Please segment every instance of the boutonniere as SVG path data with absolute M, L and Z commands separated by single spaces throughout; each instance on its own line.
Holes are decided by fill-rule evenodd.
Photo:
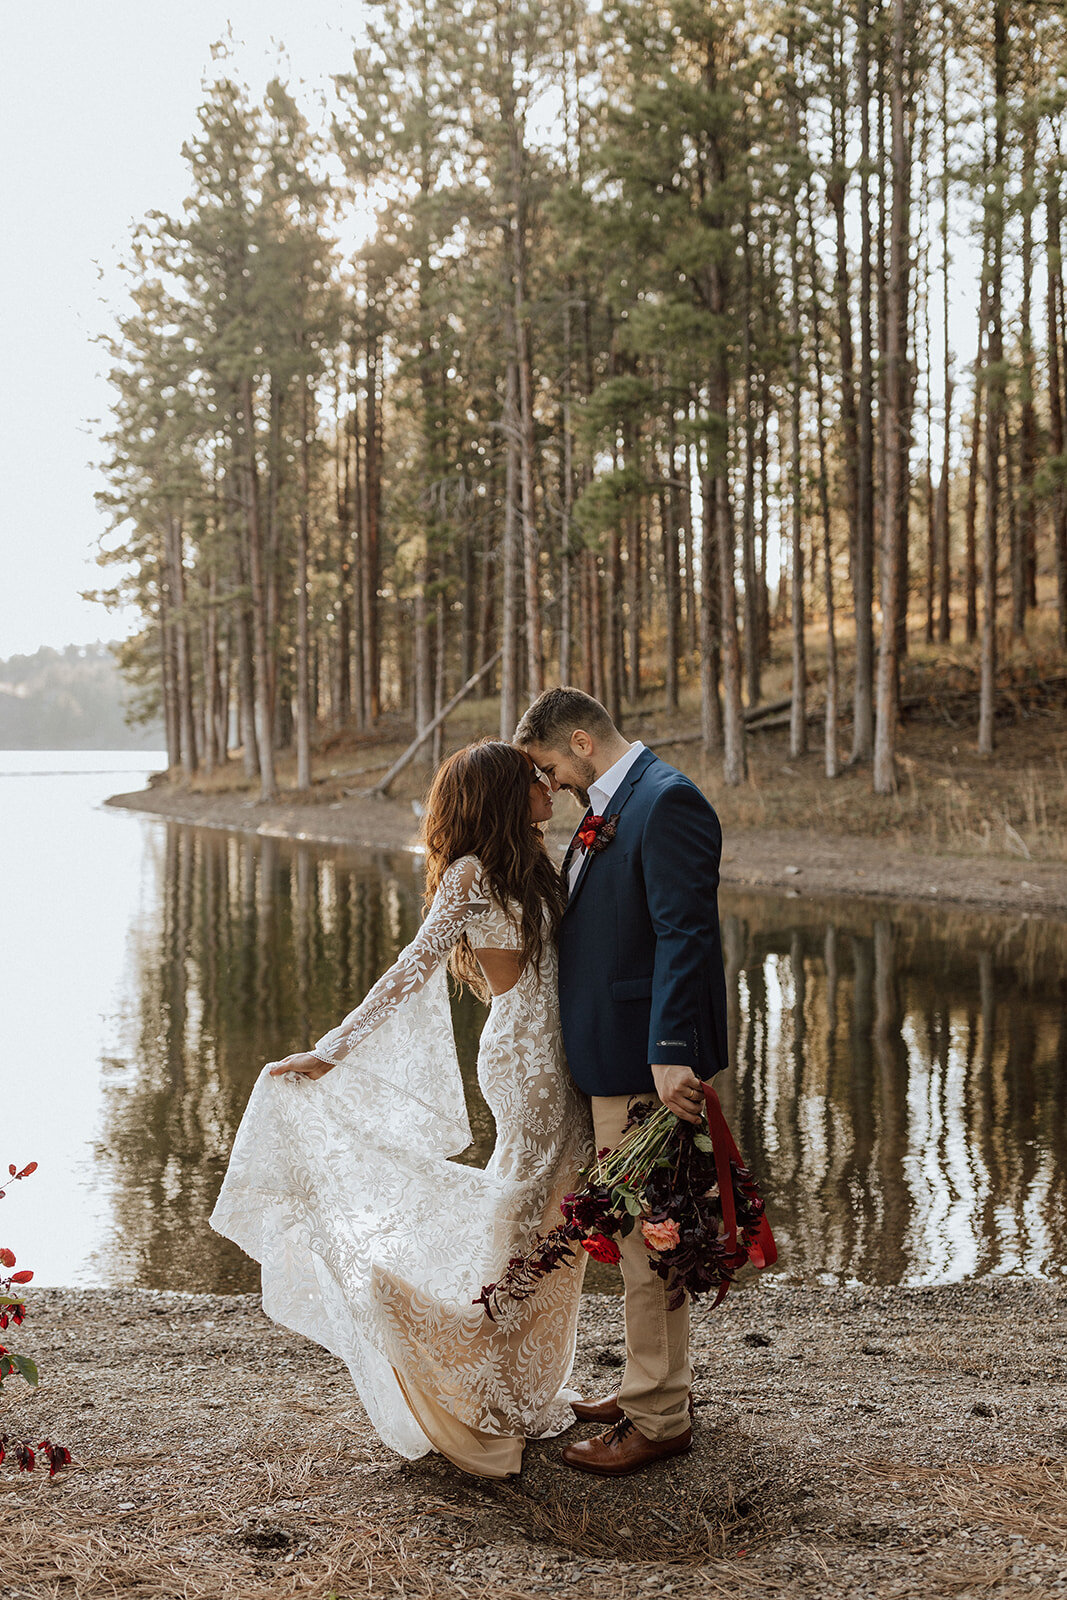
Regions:
M 616 813 L 608 817 L 593 815 L 585 819 L 578 829 L 576 837 L 583 853 L 597 854 L 605 849 L 615 837 L 620 814 Z

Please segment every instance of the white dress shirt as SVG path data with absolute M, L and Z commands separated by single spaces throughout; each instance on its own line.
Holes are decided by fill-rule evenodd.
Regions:
M 602 775 L 591 784 L 589 790 L 589 801 L 592 814 L 607 817 L 611 802 L 629 770 L 646 747 L 638 740 L 631 744 L 625 754 Z M 568 892 L 572 894 L 587 853 L 577 846 L 568 871 Z

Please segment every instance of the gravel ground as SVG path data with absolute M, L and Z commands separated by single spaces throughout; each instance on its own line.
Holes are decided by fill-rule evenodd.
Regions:
M 1056 918 L 1067 917 L 1067 864 L 972 855 L 958 856 L 925 850 L 918 845 L 898 846 L 878 838 L 828 834 L 820 829 L 766 829 L 726 831 L 722 868 L 723 885 L 780 889 L 793 896 L 856 895 L 970 906 Z M 204 794 L 161 784 L 145 791 L 113 796 L 106 804 L 196 825 L 326 843 L 389 849 L 414 849 L 417 826 L 409 801 L 358 797 L 296 804 L 288 801 L 264 805 L 240 793 Z M 561 857 L 578 814 L 567 804 L 549 830 L 549 839 Z
M 333 1596 L 521 1597 L 583 1594 L 586 1600 L 637 1600 L 643 1595 L 1010 1597 L 1067 1593 L 1067 1284 L 1000 1279 L 927 1289 L 797 1286 L 772 1278 L 738 1290 L 721 1309 L 694 1314 L 696 1438 L 690 1455 L 618 1483 L 576 1475 L 559 1462 L 563 1439 L 528 1446 L 521 1478 L 499 1486 L 464 1478 L 438 1456 L 405 1464 L 378 1442 L 339 1362 L 264 1318 L 256 1298 L 103 1290 L 37 1290 L 13 1346 L 40 1361 L 41 1389 L 4 1384 L 2 1431 L 56 1439 L 72 1449 L 76 1464 L 53 1480 L 0 1467 L 0 1593 L 8 1600 L 42 1596 L 232 1597 Z M 592 1294 L 584 1299 L 577 1382 L 587 1395 L 609 1391 L 621 1365 L 620 1301 Z

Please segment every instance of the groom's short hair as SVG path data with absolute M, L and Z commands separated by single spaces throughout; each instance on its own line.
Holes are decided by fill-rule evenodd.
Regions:
M 520 747 L 535 743 L 556 750 L 566 750 L 569 746 L 571 734 L 579 728 L 599 739 L 606 739 L 617 733 L 613 720 L 604 706 L 597 700 L 579 689 L 568 686 L 558 686 L 543 692 L 526 711 L 515 732 L 514 743 Z

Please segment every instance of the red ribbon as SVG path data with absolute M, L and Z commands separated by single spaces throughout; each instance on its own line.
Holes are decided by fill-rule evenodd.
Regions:
M 727 1256 L 737 1253 L 738 1236 L 734 1190 L 731 1168 L 731 1161 L 741 1168 L 744 1164 L 723 1113 L 717 1093 L 710 1081 L 704 1081 L 703 1088 L 706 1104 L 710 1137 L 712 1141 L 724 1225 Z M 751 1265 L 759 1271 L 777 1262 L 777 1248 L 765 1213 L 760 1220 L 755 1238 L 744 1247 Z M 721 1303 L 730 1286 L 730 1279 L 723 1279 L 714 1305 Z

